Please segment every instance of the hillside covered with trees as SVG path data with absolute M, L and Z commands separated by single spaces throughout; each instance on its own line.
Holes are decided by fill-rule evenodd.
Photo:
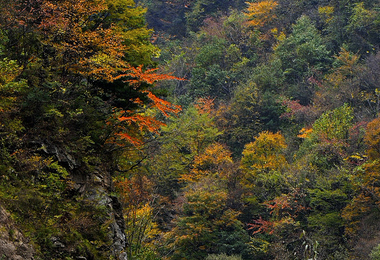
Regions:
M 272 1 L 210 0 L 13 0 L 0 3 L 0 259 L 65 259 L 220 260 L 316 259 L 337 260 L 380 260 L 380 2 L 375 0 Z

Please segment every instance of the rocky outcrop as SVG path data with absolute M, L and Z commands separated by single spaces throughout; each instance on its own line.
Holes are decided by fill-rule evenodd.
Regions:
M 127 255 L 124 251 L 127 244 L 125 232 L 125 223 L 122 210 L 122 207 L 117 197 L 110 196 L 106 190 L 103 185 L 99 185 L 88 188 L 87 195 L 89 199 L 93 201 L 102 206 L 106 206 L 109 218 L 109 223 L 110 235 L 113 242 L 111 247 L 112 255 L 118 257 L 119 260 L 127 260 Z
M 0 207 L 0 259 L 15 260 L 33 260 L 34 251 L 33 247 L 29 243 L 29 242 L 17 228 L 11 219 L 9 214 L 4 208 Z
M 109 227 L 112 238 L 113 244 L 111 248 L 112 252 L 112 255 L 117 257 L 121 260 L 126 260 L 128 256 L 124 252 L 126 245 L 125 224 L 121 205 L 117 198 L 109 195 L 113 188 L 112 182 L 112 178 L 107 171 L 99 167 L 95 167 L 94 172 L 83 174 L 83 172 L 75 174 L 76 170 L 82 165 L 64 149 L 52 144 L 46 140 L 37 144 L 42 147 L 38 150 L 42 150 L 46 154 L 55 156 L 59 163 L 66 166 L 72 174 L 71 176 L 74 188 L 77 193 L 85 195 L 89 199 L 102 206 L 106 206 L 108 212 L 110 226 Z
M 38 150 L 42 150 L 46 154 L 55 156 L 59 163 L 65 166 L 70 173 L 71 171 L 71 177 L 74 193 L 82 195 L 99 206 L 106 206 L 108 218 L 106 221 L 109 225 L 110 238 L 113 242 L 111 246 L 111 250 L 110 254 L 116 257 L 120 260 L 127 260 L 127 255 L 124 251 L 127 244 L 125 232 L 125 223 L 123 215 L 122 207 L 117 197 L 109 195 L 113 189 L 112 178 L 110 174 L 107 170 L 100 167 L 94 167 L 93 171 L 85 173 L 80 169 L 81 163 L 72 156 L 64 149 L 52 144 L 46 140 L 37 144 L 42 147 Z
M 110 227 L 112 231 L 114 244 L 113 242 L 113 245 L 114 255 L 117 255 L 119 258 L 119 260 L 127 260 L 127 253 L 123 251 L 126 248 L 127 244 L 125 232 L 125 223 L 124 219 L 121 205 L 119 201 L 116 197 L 111 196 L 110 198 L 112 199 L 110 206 L 112 209 L 113 214 L 112 215 L 113 222 L 111 223 Z

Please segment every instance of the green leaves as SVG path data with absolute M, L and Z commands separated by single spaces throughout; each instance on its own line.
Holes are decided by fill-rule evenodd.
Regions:
M 284 74 L 288 81 L 288 82 L 295 83 L 306 76 L 312 76 L 317 71 L 325 71 L 329 66 L 330 61 L 329 52 L 323 42 L 322 38 L 309 17 L 305 16 L 301 16 L 293 26 L 292 33 L 285 39 L 280 42 L 275 49 L 275 53 L 281 60 Z
M 249 251 L 248 241 L 249 241 L 247 233 L 243 229 L 243 225 L 237 218 L 240 213 L 226 207 L 227 195 L 225 191 L 215 186 L 208 179 L 207 183 L 199 184 L 189 188 L 185 193 L 186 202 L 183 206 L 183 212 L 176 222 L 176 226 L 169 234 L 173 241 L 170 247 L 174 249 L 174 253 L 171 259 L 203 259 L 209 253 L 241 254 L 247 256 Z
M 318 138 L 319 140 L 324 139 L 330 140 L 343 141 L 348 139 L 348 133 L 349 129 L 352 125 L 352 121 L 354 117 L 353 114 L 353 109 L 346 104 L 332 111 L 327 111 L 317 119 L 313 125 L 313 133 L 311 134 L 311 138 Z
M 346 152 L 348 148 L 349 129 L 352 127 L 353 113 L 353 109 L 346 104 L 334 110 L 325 112 L 314 123 L 310 134 L 309 133 L 300 147 L 297 156 L 305 156 L 312 165 L 316 165 L 320 171 L 341 165 L 348 154 Z
M 171 118 L 165 127 L 162 128 L 161 136 L 157 139 L 160 144 L 159 151 L 151 162 L 155 167 L 151 170 L 158 178 L 157 183 L 160 188 L 160 193 L 164 195 L 169 195 L 173 198 L 181 185 L 178 181 L 181 175 L 187 173 L 192 167 L 196 155 L 201 155 L 205 148 L 214 141 L 221 132 L 215 126 L 209 114 L 205 113 L 201 114 L 194 106 L 192 106 L 177 118 Z
M 108 8 L 106 16 L 107 16 L 107 21 L 110 26 L 115 24 L 116 25 L 115 29 L 121 36 L 123 40 L 123 44 L 126 48 L 124 52 L 124 59 L 133 66 L 138 66 L 142 64 L 147 65 L 154 65 L 152 58 L 159 55 L 159 49 L 150 42 L 150 38 L 153 32 L 153 31 L 146 27 L 145 16 L 147 9 L 137 5 L 133 0 L 119 0 L 115 1 L 111 0 L 107 0 Z

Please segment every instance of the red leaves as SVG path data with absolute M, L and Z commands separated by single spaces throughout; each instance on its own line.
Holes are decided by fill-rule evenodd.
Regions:
M 316 111 L 310 106 L 304 106 L 299 103 L 299 100 L 291 100 L 287 99 L 282 102 L 282 105 L 286 107 L 286 112 L 281 115 L 280 118 L 283 118 L 296 121 L 296 122 L 313 121 L 313 120 L 316 116 Z
M 262 233 L 273 234 L 276 230 L 280 230 L 282 226 L 283 227 L 290 224 L 291 225 L 295 223 L 297 218 L 299 214 L 305 213 L 309 208 L 304 205 L 304 197 L 306 196 L 302 191 L 298 189 L 294 189 L 290 194 L 284 195 L 279 196 L 272 200 L 262 203 L 267 206 L 267 208 L 271 210 L 270 213 L 273 219 L 269 220 L 264 220 L 261 216 L 257 219 L 253 220 L 253 223 L 248 224 L 250 230 L 255 230 L 252 234 Z
M 274 222 L 263 220 L 261 216 L 260 217 L 260 218 L 256 220 L 252 220 L 255 222 L 253 223 L 249 223 L 248 226 L 249 226 L 248 230 L 257 229 L 251 233 L 254 234 L 252 235 L 259 233 L 264 233 L 273 234 L 274 230 Z

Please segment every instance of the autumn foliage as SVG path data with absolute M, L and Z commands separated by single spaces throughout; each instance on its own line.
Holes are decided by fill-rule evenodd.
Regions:
M 359 180 L 355 183 L 358 187 L 359 193 L 343 211 L 343 216 L 348 223 L 346 230 L 347 235 L 356 236 L 360 227 L 361 219 L 365 216 L 369 214 L 380 206 L 380 188 L 378 184 L 380 180 L 380 168 L 379 163 L 380 149 L 379 145 L 380 123 L 380 119 L 376 118 L 367 125 L 367 130 L 364 139 L 368 146 L 368 150 L 367 150 L 369 161 L 363 165 L 364 171 L 360 173 Z
M 265 220 L 261 217 L 252 221 L 254 222 L 248 224 L 249 230 L 253 230 L 253 234 L 263 233 L 274 234 L 279 233 L 287 226 L 297 226 L 297 218 L 301 215 L 306 214 L 310 209 L 306 204 L 305 200 L 306 194 L 299 189 L 293 189 L 289 194 L 285 194 L 281 195 L 272 200 L 264 202 L 264 204 L 270 211 L 269 213 L 271 217 L 269 220 Z
M 274 11 L 278 4 L 276 1 L 270 1 L 272 0 L 268 1 L 252 2 L 247 2 L 248 6 L 246 14 L 249 20 L 248 25 L 255 27 L 260 28 L 274 20 L 276 17 Z
M 263 0 L 138 0 L 59 0 L 2 0 L 0 7 L 0 214 L 5 207 L 21 232 L 13 232 L 13 223 L 7 235 L 17 243 L 17 233 L 24 233 L 35 247 L 35 259 L 140 259 L 201 260 L 334 259 L 375 259 L 380 253 L 379 237 L 380 175 L 380 87 L 380 21 L 378 0 L 344 4 L 339 1 Z
M 170 75 L 153 73 L 158 69 L 150 69 L 146 71 L 143 71 L 142 66 L 135 68 L 131 68 L 127 74 L 119 75 L 116 79 L 121 79 L 143 94 L 147 96 L 150 101 L 149 109 L 156 109 L 159 111 L 166 117 L 177 114 L 181 111 L 181 107 L 173 104 L 158 97 L 149 90 L 142 88 L 141 85 L 146 84 L 153 84 L 158 81 L 165 80 L 173 80 L 171 79 L 181 80 L 181 79 Z M 153 116 L 136 113 L 129 111 L 119 110 L 116 114 L 117 119 L 115 125 L 114 131 L 116 136 L 112 136 L 108 142 L 115 142 L 121 144 L 117 139 L 126 140 L 134 145 L 139 145 L 142 141 L 141 137 L 132 136 L 129 126 L 137 127 L 138 130 L 137 135 L 146 131 L 153 133 L 157 133 L 161 126 L 165 125 L 163 122 L 158 120 Z M 133 102 L 139 105 L 143 105 L 143 102 L 137 97 Z M 108 124 L 112 124 L 110 120 Z
M 267 172 L 271 170 L 278 170 L 286 165 L 286 160 L 282 152 L 287 146 L 284 137 L 279 133 L 261 132 L 254 142 L 247 144 L 243 152 L 242 167 L 249 172 L 249 171 L 258 172 Z
M 176 114 L 180 111 L 180 107 L 171 104 L 153 94 L 147 87 L 160 80 L 180 79 L 170 75 L 156 73 L 157 68 L 147 69 L 142 65 L 135 67 L 125 59 L 130 47 L 125 45 L 126 35 L 124 31 L 129 28 L 120 29 L 119 25 L 128 26 L 126 18 L 120 15 L 120 11 L 129 12 L 131 3 L 126 5 L 118 2 L 112 4 L 106 0 L 57 1 L 43 0 L 33 0 L 26 2 L 20 1 L 8 6 L 10 12 L 15 13 L 15 21 L 9 21 L 14 27 L 31 27 L 41 38 L 41 45 L 52 53 L 45 58 L 44 64 L 56 71 L 60 76 L 60 80 L 65 82 L 75 77 L 84 77 L 91 81 L 101 80 L 109 82 L 122 81 L 135 91 L 148 98 L 149 108 L 156 108 L 168 117 L 170 113 Z M 163 124 L 152 116 L 125 110 L 119 108 L 115 109 L 117 120 L 114 120 L 114 135 L 109 138 L 108 142 L 114 142 L 113 139 L 120 139 L 135 144 L 141 142 L 137 132 L 133 135 L 132 131 L 148 131 L 156 133 Z M 128 101 L 143 108 L 144 102 L 138 97 Z M 136 28 L 137 24 L 130 24 L 132 30 Z M 29 60 L 33 62 L 35 58 Z

